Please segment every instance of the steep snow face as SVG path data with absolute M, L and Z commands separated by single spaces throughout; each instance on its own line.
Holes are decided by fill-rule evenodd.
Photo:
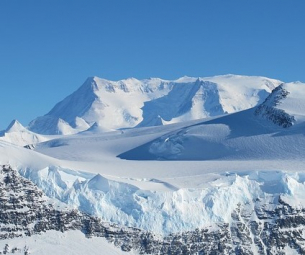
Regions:
M 305 115 L 304 111 L 305 103 L 305 83 L 296 82 L 292 83 L 282 84 L 273 91 L 264 102 L 264 103 L 259 106 L 255 112 L 255 114 L 262 117 L 267 119 L 280 126 L 287 128 L 297 123 L 304 122 L 305 120 Z
M 59 103 L 47 114 L 32 121 L 29 125 L 29 129 L 35 132 L 43 134 L 73 134 L 87 129 L 94 125 L 96 132 L 139 126 L 152 126 L 184 121 L 229 113 L 253 107 L 265 99 L 274 87 L 279 85 L 280 81 L 259 77 L 253 77 L 228 75 L 204 78 L 196 78 L 184 77 L 174 81 L 168 81 L 156 78 L 139 80 L 133 78 L 119 81 L 110 81 L 96 77 L 90 78 L 76 91 Z
M 0 139 L 1 141 L 5 141 L 13 144 L 21 146 L 30 145 L 36 144 L 48 140 L 47 138 L 41 135 L 33 133 L 27 129 L 20 123 L 16 120 L 13 120 L 7 128 L 7 129 L 1 132 L 0 133 Z

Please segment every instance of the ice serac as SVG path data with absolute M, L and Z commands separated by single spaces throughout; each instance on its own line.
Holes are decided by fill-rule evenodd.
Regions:
M 140 80 L 133 78 L 117 81 L 111 81 L 95 77 L 88 78 L 80 88 L 60 102 L 47 114 L 32 121 L 29 125 L 29 130 L 43 134 L 74 134 L 88 129 L 94 125 L 100 127 L 89 130 L 99 132 L 126 128 L 152 126 L 184 121 L 235 112 L 255 106 L 260 103 L 268 96 L 272 89 L 279 85 L 280 81 L 270 79 L 262 77 L 254 77 L 231 75 L 202 78 L 185 77 L 172 81 L 155 78 Z
M 8 142 L 19 146 L 34 145 L 41 142 L 46 141 L 47 139 L 41 135 L 34 133 L 30 131 L 26 128 L 17 120 L 13 120 L 10 124 L 6 129 L 6 130 L 0 132 L 0 140 Z

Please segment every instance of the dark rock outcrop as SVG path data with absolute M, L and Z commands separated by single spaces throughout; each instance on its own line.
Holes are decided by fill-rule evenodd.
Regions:
M 287 113 L 283 110 L 276 108 L 281 102 L 284 98 L 286 98 L 289 93 L 288 91 L 283 88 L 283 84 L 274 89 L 272 92 L 266 99 L 263 103 L 256 108 L 255 113 L 256 116 L 260 116 L 267 119 L 271 121 L 275 124 L 281 126 L 285 128 L 291 127 L 294 124 L 295 120 L 294 116 L 292 116 Z

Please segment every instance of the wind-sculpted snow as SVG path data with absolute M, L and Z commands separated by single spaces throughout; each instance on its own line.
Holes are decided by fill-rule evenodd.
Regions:
M 133 78 L 119 81 L 110 81 L 96 77 L 90 78 L 76 91 L 54 106 L 50 112 L 32 121 L 29 125 L 29 130 L 43 134 L 73 134 L 95 127 L 91 129 L 100 132 L 125 128 L 153 126 L 185 121 L 235 112 L 253 107 L 260 103 L 268 96 L 272 89 L 279 85 L 281 81 L 260 77 L 255 77 L 231 75 L 202 78 L 183 77 L 177 80 L 168 81 L 157 78 L 138 80 Z

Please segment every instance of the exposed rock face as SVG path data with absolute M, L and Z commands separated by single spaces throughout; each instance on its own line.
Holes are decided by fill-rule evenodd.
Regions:
M 275 107 L 281 104 L 281 100 L 285 99 L 289 93 L 288 91 L 283 88 L 283 84 L 273 90 L 273 91 L 266 99 L 262 104 L 258 106 L 255 112 L 255 115 L 268 119 L 274 123 L 285 128 L 287 128 L 293 125 L 295 121 L 295 117 L 288 114 L 283 110 Z
M 33 183 L 22 177 L 8 166 L 3 166 L 0 170 L 0 239 L 13 238 L 19 236 L 36 234 L 51 229 L 63 231 L 67 229 L 76 229 L 80 227 L 80 223 L 75 220 L 81 215 L 76 211 L 62 211 L 54 209 L 53 205 L 47 203 L 47 198 Z
M 0 171 L 0 238 L 5 239 L 19 236 L 39 234 L 48 230 L 66 231 L 71 230 L 80 230 L 88 237 L 94 236 L 103 237 L 124 251 L 136 250 L 141 254 L 286 254 L 287 247 L 299 254 L 305 254 L 305 208 L 290 206 L 280 195 L 276 197 L 271 195 L 266 199 L 262 200 L 258 199 L 251 204 L 241 204 L 231 213 L 231 222 L 218 224 L 204 229 L 172 234 L 163 238 L 139 229 L 127 227 L 120 227 L 116 225 L 103 222 L 99 218 L 93 217 L 76 210 L 55 208 L 48 199 L 33 183 L 22 177 L 8 166 L 1 166 Z

